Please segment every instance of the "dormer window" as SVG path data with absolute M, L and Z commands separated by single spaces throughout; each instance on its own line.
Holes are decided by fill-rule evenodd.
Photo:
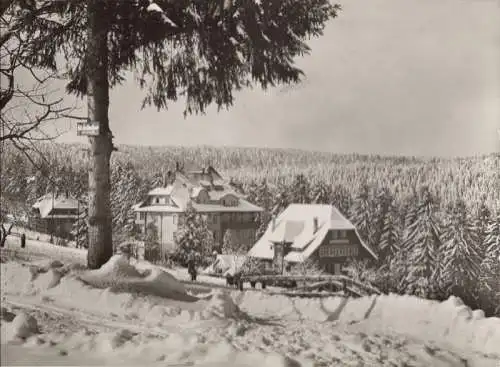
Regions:
M 222 205 L 225 206 L 230 206 L 230 207 L 239 205 L 238 204 L 238 198 L 233 195 L 227 194 L 229 195 L 225 195 L 221 200 Z

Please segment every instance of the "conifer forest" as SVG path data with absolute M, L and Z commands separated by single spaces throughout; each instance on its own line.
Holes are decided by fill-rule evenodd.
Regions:
M 166 172 L 175 168 L 176 162 L 200 166 L 209 164 L 215 168 L 253 203 L 264 208 L 268 212 L 259 218 L 259 234 L 264 231 L 272 215 L 280 212 L 291 203 L 310 203 L 333 204 L 356 226 L 363 239 L 378 253 L 378 263 L 352 263 L 348 269 L 351 276 L 372 283 L 387 293 L 409 294 L 431 299 L 443 300 L 452 295 L 458 296 L 470 307 L 483 309 L 486 314 L 500 316 L 500 155 L 494 155 L 466 158 L 432 158 L 371 156 L 309 152 L 295 150 L 250 148 L 178 147 L 151 147 L 120 146 L 112 158 L 111 199 L 113 218 L 113 238 L 118 239 L 130 236 L 133 231 L 133 205 L 141 201 L 151 188 L 162 185 Z M 20 151 L 7 145 L 2 155 L 1 189 L 3 210 L 20 214 L 27 212 L 36 199 L 52 190 L 69 193 L 82 201 L 81 215 L 74 228 L 74 237 L 85 235 L 85 197 L 88 190 L 87 152 L 78 144 L 52 144 L 40 143 L 38 147 L 40 153 L 32 162 Z

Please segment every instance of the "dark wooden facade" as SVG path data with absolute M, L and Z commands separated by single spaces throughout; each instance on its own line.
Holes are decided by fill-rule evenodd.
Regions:
M 319 247 L 311 256 L 326 273 L 333 274 L 340 274 L 343 266 L 345 266 L 349 259 L 373 259 L 373 257 L 367 249 L 362 244 L 355 231 L 355 230 L 350 229 L 348 230 L 330 230 Z

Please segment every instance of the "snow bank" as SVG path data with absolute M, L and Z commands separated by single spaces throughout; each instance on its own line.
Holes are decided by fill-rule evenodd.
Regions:
M 321 299 L 305 298 L 299 299 L 276 295 L 268 295 L 262 292 L 245 292 L 239 306 L 244 311 L 265 318 L 275 318 L 293 320 L 301 320 L 306 319 L 321 322 L 336 321 L 346 324 L 361 322 L 367 326 L 383 333 L 393 332 L 419 338 L 425 340 L 444 341 L 456 347 L 471 349 L 485 353 L 499 353 L 500 339 L 500 318 L 491 317 L 486 319 L 482 310 L 471 311 L 458 297 L 450 297 L 447 301 L 441 302 L 426 300 L 411 296 L 389 295 L 375 296 L 352 299 L 334 297 Z
M 197 298 L 188 295 L 183 284 L 170 274 L 156 267 L 152 266 L 148 269 L 141 271 L 130 263 L 126 256 L 120 255 L 115 255 L 104 265 L 100 269 L 87 271 L 79 275 L 79 279 L 88 284 L 94 287 L 101 288 L 109 288 L 113 291 L 134 292 L 139 292 L 151 295 L 185 301 L 197 301 Z
M 472 311 L 457 298 L 453 297 L 444 302 L 430 301 L 408 296 L 388 295 L 352 299 L 339 297 L 321 298 L 293 298 L 251 290 L 243 292 L 215 290 L 204 301 L 189 295 L 197 302 L 186 302 L 175 297 L 180 295 L 188 296 L 182 283 L 166 272 L 146 264 L 132 266 L 119 257 L 114 257 L 100 270 L 83 272 L 78 276 L 93 286 L 86 285 L 72 272 L 61 272 L 61 268 L 52 269 L 33 277 L 30 267 L 11 262 L 1 265 L 2 292 L 10 297 L 19 296 L 23 302 L 31 302 L 70 310 L 74 318 L 83 318 L 90 314 L 103 316 L 103 321 L 127 322 L 147 330 L 159 330 L 162 336 L 169 327 L 195 329 L 204 322 L 213 322 L 217 325 L 228 322 L 239 327 L 241 323 L 252 324 L 252 320 L 278 321 L 284 325 L 298 325 L 297 330 L 308 329 L 310 333 L 323 330 L 318 337 L 324 337 L 343 328 L 357 328 L 373 335 L 400 335 L 429 342 L 445 343 L 455 348 L 499 356 L 500 334 L 500 318 L 485 318 L 481 311 Z M 274 337 L 292 344 L 291 339 L 283 337 L 281 329 Z M 114 293 L 114 289 L 120 289 L 126 292 Z M 332 334 L 332 342 L 337 337 Z
M 228 291 L 220 290 L 214 290 L 211 298 L 202 313 L 202 317 L 206 319 L 208 318 L 215 317 L 226 319 L 234 319 L 239 318 L 243 315 L 241 311 L 232 298 Z
M 170 324 L 180 325 L 199 318 L 206 302 L 186 293 L 183 284 L 179 282 L 171 275 L 153 267 L 149 268 L 144 263 L 142 269 L 136 269 L 117 256 L 99 270 L 91 271 L 61 271 L 65 268 L 51 269 L 44 273 L 39 273 L 36 266 L 28 266 L 12 262 L 2 264 L 1 271 L 2 293 L 15 300 L 34 305 L 39 304 L 69 310 L 76 315 L 90 313 L 111 319 L 118 318 L 140 322 L 146 326 L 161 327 Z

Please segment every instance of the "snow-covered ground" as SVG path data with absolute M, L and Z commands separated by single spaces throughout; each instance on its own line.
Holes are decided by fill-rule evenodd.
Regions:
M 49 242 L 52 235 L 48 234 L 39 232 L 28 229 L 22 226 L 14 225 L 16 226 L 13 226 L 11 231 L 12 237 L 19 236 L 23 233 L 25 234 L 27 239 L 35 240 L 38 241 Z M 75 247 L 76 244 L 75 241 L 68 241 L 67 244 L 68 247 Z M 10 224 L 4 224 L 7 228 Z
M 76 266 L 38 260 L 30 266 L 13 261 L 1 264 L 2 315 L 1 328 L 2 364 L 59 365 L 119 365 L 206 366 L 333 366 L 484 366 L 498 367 L 500 363 L 500 318 L 484 318 L 481 311 L 471 311 L 455 297 L 441 303 L 393 295 L 351 299 L 343 298 L 301 299 L 269 294 L 263 292 L 216 289 L 205 289 L 195 294 L 181 283 L 144 262 L 134 266 L 126 264 L 117 256 L 102 270 L 88 272 Z M 39 333 L 30 335 L 26 314 L 32 315 L 38 323 Z M 24 333 L 27 339 L 23 341 L 15 335 Z M 62 261 L 70 254 L 63 253 Z M 185 300 L 181 294 L 190 296 Z

